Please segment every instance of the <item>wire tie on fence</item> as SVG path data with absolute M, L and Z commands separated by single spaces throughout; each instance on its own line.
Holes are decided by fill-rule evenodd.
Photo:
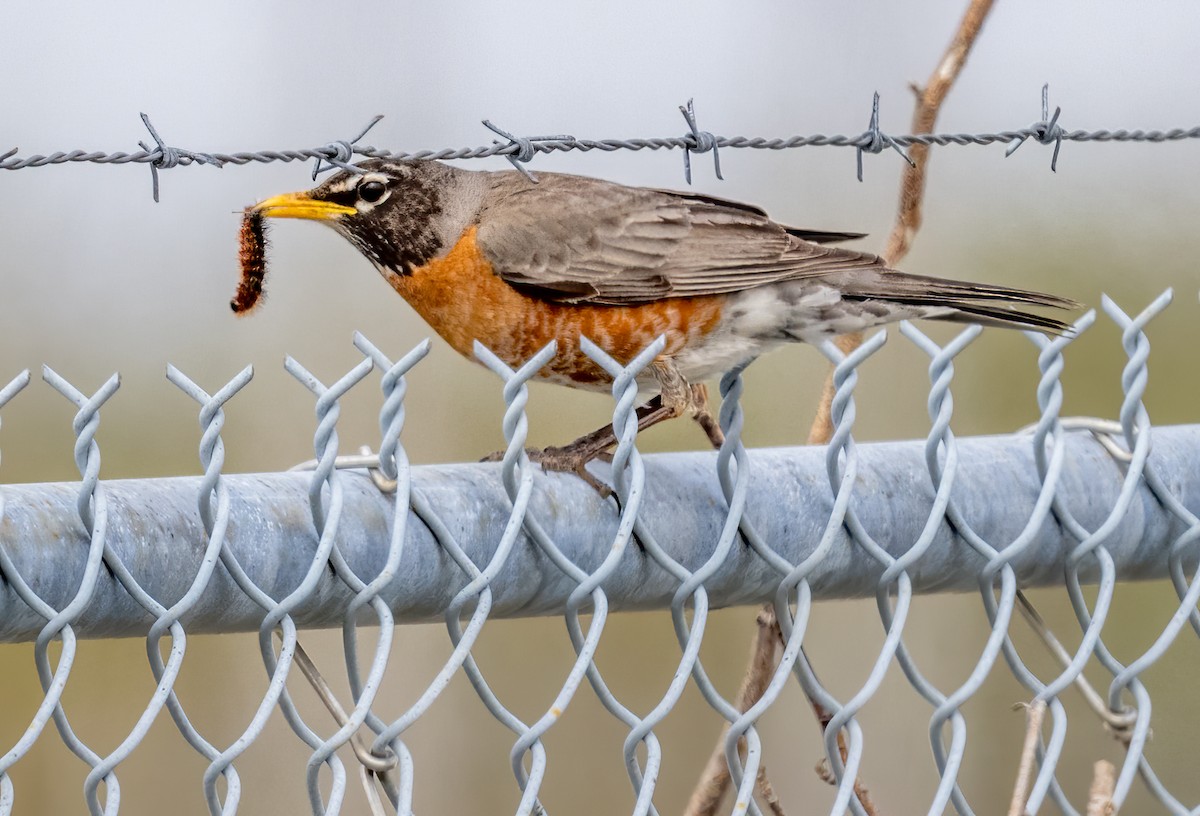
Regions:
M 367 446 L 361 446 L 359 454 L 349 455 L 340 455 L 336 457 L 333 465 L 335 469 L 366 469 L 373 482 L 382 493 L 394 493 L 397 487 L 397 480 L 389 478 L 382 473 L 379 454 L 374 452 Z M 287 472 L 303 472 L 315 470 L 319 463 L 319 459 L 311 459 L 290 467 Z
M 364 790 L 370 809 L 371 816 L 388 816 L 387 811 L 379 794 L 379 790 L 373 781 L 377 778 L 375 774 L 364 766 L 360 765 L 359 769 Z M 379 785 L 382 786 L 382 780 Z
M 1087 704 L 1112 732 L 1119 739 L 1128 743 L 1127 736 L 1136 723 L 1138 713 L 1136 709 L 1128 706 L 1119 712 L 1111 710 L 1102 697 L 1092 686 L 1081 672 L 1073 681 L 1078 688 Z M 1071 664 L 1071 656 L 1046 624 L 1040 614 L 1020 589 L 1016 594 L 1018 608 L 1026 622 L 1056 659 L 1066 668 Z
M 352 140 L 337 140 L 324 145 L 317 151 L 328 151 L 329 156 L 317 155 L 312 173 L 312 178 L 314 182 L 320 173 L 332 170 L 336 167 L 357 174 L 362 174 L 367 171 L 352 164 L 354 153 L 354 146 L 385 116 L 381 114 L 373 117 L 361 131 Z M 321 162 L 326 162 L 329 166 L 323 167 Z
M 294 655 L 295 662 L 339 727 L 344 727 L 350 719 L 338 701 L 332 689 L 303 647 L 297 639 Z M 350 744 L 357 759 L 363 767 L 375 774 L 385 774 L 397 767 L 399 760 L 390 749 L 387 755 L 376 755 L 355 735 L 350 739 Z M 282 644 L 282 635 L 276 630 L 272 633 Z
M 1065 131 L 1057 124 L 1061 111 L 1061 107 L 1056 107 L 1053 116 L 1049 116 L 1048 99 L 1048 83 L 1043 85 L 1042 92 L 1042 119 L 1028 128 L 1030 134 L 1023 134 L 1005 153 L 1006 157 L 1010 156 L 1031 136 L 1044 145 L 1054 144 L 1054 150 L 1052 155 L 1051 168 L 1052 172 L 1056 172 L 1057 162 L 1063 138 Z
M 160 136 L 150 120 L 147 114 L 141 112 L 140 116 L 155 144 L 153 151 L 145 142 L 138 142 L 139 146 L 149 154 L 158 153 L 158 158 L 149 162 L 152 175 L 152 185 L 153 201 L 159 203 L 159 169 L 169 169 L 179 165 L 182 159 L 201 164 L 209 164 L 219 168 L 223 165 L 223 161 L 212 155 L 168 146 Z
M 1124 431 L 1119 422 L 1096 417 L 1085 416 L 1061 417 L 1059 424 L 1063 430 L 1084 430 L 1090 432 L 1095 440 L 1116 460 L 1126 464 L 1132 461 L 1133 453 L 1123 447 L 1117 440 L 1124 438 Z M 1017 429 L 1016 434 L 1030 434 L 1037 428 L 1036 423 Z
M 1 154 L 0 155 L 0 162 L 2 162 L 15 155 L 16 155 L 19 150 L 19 147 L 15 147 Z
M 1126 464 L 1132 461 L 1133 453 L 1121 446 L 1118 440 L 1124 438 L 1124 430 L 1119 422 L 1095 417 L 1068 417 L 1060 420 L 1062 427 L 1068 430 L 1086 430 L 1091 433 L 1097 442 L 1115 459 Z
M 873 96 L 872 109 L 868 130 L 859 138 L 867 140 L 865 144 L 856 145 L 857 178 L 859 182 L 863 182 L 863 151 L 875 154 L 881 153 L 885 147 L 890 147 L 898 153 L 910 166 L 915 168 L 916 164 L 893 138 L 883 133 L 879 127 L 880 94 L 876 91 Z
M 703 153 L 711 151 L 713 153 L 715 174 L 718 180 L 724 180 L 721 172 L 717 139 L 711 132 L 699 130 L 694 112 L 694 100 L 690 97 L 685 107 L 680 105 L 679 109 L 691 132 L 685 136 L 684 155 L 684 161 L 685 179 L 687 184 L 692 184 L 691 162 L 690 158 L 692 153 Z M 685 142 L 689 139 L 693 140 L 690 145 Z
M 560 135 L 525 137 L 518 137 L 494 125 L 490 120 L 484 119 L 481 124 L 508 141 L 510 146 L 515 146 L 517 150 L 506 153 L 505 156 L 511 164 L 529 180 L 533 183 L 537 184 L 537 179 L 524 165 L 536 155 L 535 143 L 552 141 L 573 143 L 576 139 L 570 135 Z M 502 143 L 497 140 L 493 140 L 494 146 Z

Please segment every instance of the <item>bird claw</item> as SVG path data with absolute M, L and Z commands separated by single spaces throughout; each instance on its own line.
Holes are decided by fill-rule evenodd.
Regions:
M 556 472 L 573 473 L 594 489 L 603 498 L 608 498 L 612 493 L 612 488 L 600 481 L 585 468 L 590 461 L 598 459 L 611 462 L 611 454 L 605 451 L 597 452 L 581 449 L 569 445 L 564 447 L 550 447 L 543 449 L 529 448 L 525 451 L 530 461 L 541 465 L 542 470 Z M 503 460 L 507 451 L 500 450 L 481 458 L 480 462 L 498 462 Z

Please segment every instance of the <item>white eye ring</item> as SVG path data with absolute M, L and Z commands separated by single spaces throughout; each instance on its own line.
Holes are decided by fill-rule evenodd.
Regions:
M 369 204 L 375 204 L 382 200 L 387 194 L 387 186 L 385 182 L 377 177 L 366 177 L 356 186 L 356 190 L 359 200 Z

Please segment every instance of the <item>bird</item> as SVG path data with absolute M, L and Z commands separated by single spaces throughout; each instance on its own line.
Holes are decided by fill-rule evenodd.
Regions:
M 585 336 L 624 365 L 662 334 L 666 346 L 639 378 L 639 387 L 656 394 L 637 410 L 640 429 L 690 412 L 716 447 L 724 438 L 709 409 L 705 381 L 788 343 L 810 343 L 897 321 L 917 318 L 1064 333 L 1068 324 L 1027 308 L 1072 309 L 1078 305 L 1065 297 L 1008 287 L 927 277 L 894 270 L 878 255 L 837 246 L 863 234 L 796 228 L 773 221 L 760 207 L 705 194 L 632 186 L 585 176 L 539 171 L 536 180 L 517 171 L 472 170 L 439 162 L 369 159 L 335 173 L 311 190 L 272 196 L 247 209 L 248 218 L 308 218 L 330 226 L 350 242 L 438 335 L 470 360 L 476 339 L 515 369 L 553 340 L 557 352 L 537 378 L 576 389 L 610 390 L 610 377 L 580 350 Z M 562 447 L 547 448 L 535 457 L 548 469 L 574 471 L 588 479 L 584 466 L 617 442 L 609 425 Z

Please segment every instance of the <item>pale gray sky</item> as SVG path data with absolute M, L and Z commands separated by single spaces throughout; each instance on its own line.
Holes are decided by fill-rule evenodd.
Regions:
M 928 76 L 961 13 L 961 0 L 908 3 L 648 3 L 632 0 L 574 5 L 359 2 L 330 14 L 327 5 L 216 0 L 156 13 L 131 2 L 61 6 L 7 3 L 0 47 L 8 67 L 0 147 L 19 146 L 22 154 L 70 149 L 131 150 L 146 137 L 137 113 L 147 111 L 169 144 L 201 150 L 307 147 L 350 136 L 376 112 L 388 116 L 368 137 L 370 144 L 406 149 L 487 143 L 482 117 L 521 134 L 564 133 L 596 138 L 680 134 L 685 128 L 676 106 L 694 96 L 701 126 L 719 134 L 857 133 L 867 125 L 872 91 L 882 93 L 884 131 L 907 132 L 911 105 L 906 83 Z M 152 203 L 148 167 L 73 165 L 0 174 L 0 243 L 4 248 L 0 376 L 47 361 L 89 389 L 118 369 L 126 380 L 104 426 L 111 436 L 156 441 L 161 422 L 192 434 L 188 408 L 161 378 L 169 360 L 214 388 L 249 361 L 258 366 L 259 380 L 240 400 L 265 462 L 233 453 L 235 468 L 272 468 L 308 454 L 276 434 L 281 411 L 310 430 L 309 406 L 277 362 L 286 351 L 330 378 L 354 362 L 348 338 L 358 328 L 397 355 L 428 332 L 347 243 L 312 224 L 281 224 L 274 232 L 268 303 L 250 320 L 234 320 L 226 306 L 236 281 L 237 210 L 268 194 L 309 186 L 308 164 L 180 168 L 162 173 L 162 203 Z M 1102 288 L 1143 303 L 1169 283 L 1194 294 L 1197 149 L 1195 142 L 1160 146 L 1067 144 L 1057 174 L 1049 173 L 1049 149 L 1032 143 L 1007 160 L 1001 147 L 940 149 L 933 162 L 926 225 L 906 266 L 919 272 L 1040 286 L 1095 304 Z M 1194 51 L 1200 6 L 1184 1 L 1153 3 L 1000 1 L 942 115 L 942 130 L 1014 129 L 1037 119 L 1044 81 L 1068 128 L 1188 126 L 1200 121 Z M 866 182 L 855 182 L 853 151 L 827 148 L 779 152 L 723 151 L 724 183 L 714 179 L 708 157 L 696 158 L 696 189 L 758 202 L 789 222 L 872 232 L 864 246 L 878 249 L 890 223 L 901 162 L 893 153 L 866 157 Z M 413 391 L 414 404 L 436 417 L 417 458 L 462 458 L 483 442 L 456 443 L 459 411 L 434 408 L 494 384 L 439 344 L 434 359 L 439 385 Z M 539 155 L 533 166 L 661 186 L 684 185 L 679 152 Z M 603 402 L 544 391 L 533 408 L 562 401 L 593 417 L 608 412 Z M 811 353 L 785 352 L 788 379 L 809 379 L 821 366 Z M 65 423 L 62 416 L 31 406 L 28 421 Z M 109 465 L 159 472 L 155 465 L 113 458 Z M 891 433 L 921 433 L 919 402 L 913 423 Z M 9 440 L 13 468 L 21 461 L 20 440 Z M 797 430 L 791 426 L 764 438 L 784 442 Z M 64 450 L 56 475 L 71 475 Z
M 592 138 L 675 135 L 685 131 L 676 107 L 694 96 L 701 127 L 726 136 L 858 133 L 868 121 L 872 91 L 883 94 L 883 130 L 906 133 L 912 107 L 906 84 L 928 77 L 958 20 L 965 0 L 769 2 L 611 0 L 583 3 L 355 2 L 54 3 L 6 0 L 1 28 L 0 151 L 131 150 L 147 138 L 137 114 L 145 110 L 172 146 L 214 151 L 310 147 L 353 135 L 374 113 L 386 114 L 367 141 L 394 149 L 476 145 L 489 141 L 483 117 L 519 134 L 567 133 Z M 232 317 L 240 208 L 267 195 L 309 186 L 309 164 L 179 168 L 162 173 L 162 203 L 152 203 L 147 166 L 72 165 L 0 173 L 0 382 L 46 361 L 89 393 L 117 369 L 124 379 L 99 428 L 104 477 L 197 473 L 195 407 L 163 379 L 171 361 L 212 391 L 250 362 L 257 380 L 228 407 L 228 471 L 275 470 L 311 457 L 312 399 L 279 365 L 289 352 L 328 382 L 359 360 L 349 341 L 358 328 L 396 358 L 429 331 L 346 242 L 313 224 L 281 223 L 274 232 L 268 302 L 252 319 Z M 1031 143 L 1006 160 L 1003 147 L 938 149 L 932 163 L 925 226 L 904 267 L 913 271 L 1043 288 L 1095 305 L 1106 289 L 1133 311 L 1173 284 L 1178 303 L 1152 327 L 1150 411 L 1157 422 L 1195 421 L 1194 389 L 1200 142 L 1154 146 L 1067 143 L 1053 175 L 1049 149 Z M 1000 0 L 942 114 L 942 131 L 1017 129 L 1037 119 L 1045 81 L 1066 128 L 1167 128 L 1200 125 L 1200 75 L 1195 68 L 1200 5 L 1190 0 Z M 892 153 L 866 157 L 865 183 L 855 181 L 853 151 L 828 148 L 773 153 L 725 150 L 721 183 L 704 155 L 695 160 L 696 189 L 762 204 L 782 220 L 815 227 L 870 231 L 865 248 L 880 249 L 893 213 L 901 161 Z M 418 806 L 431 813 L 473 795 L 483 808 L 516 799 L 504 757 L 512 740 L 459 681 L 420 727 Z M 500 445 L 501 398 L 496 380 L 439 343 L 411 378 L 406 444 L 414 462 L 472 459 Z M 1022 336 L 988 331 L 957 367 L 955 429 L 961 433 L 1009 431 L 1034 417 L 1035 353 Z M 934 783 L 922 718 L 897 672 L 869 708 L 871 789 L 902 813 L 923 808 Z M 559 621 L 492 623 L 476 652 L 505 700 L 537 713 L 557 688 L 569 650 Z M 809 349 L 788 349 L 758 363 L 748 372 L 746 438 L 754 445 L 804 440 L 825 366 Z M 74 479 L 70 405 L 38 381 L 3 411 L 3 481 Z M 183 696 L 201 729 L 239 734 L 261 676 L 251 639 L 198 638 L 184 671 Z M 861 438 L 926 435 L 927 360 L 894 335 L 863 371 L 856 434 Z M 613 723 L 584 691 L 554 738 L 563 742 L 545 789 L 553 798 L 599 787 L 627 795 Z M 70 699 L 124 735 L 151 691 L 141 643 L 85 644 Z M 965 784 L 1006 798 L 1021 731 L 1008 705 L 1023 693 L 1001 671 L 975 710 Z M 858 688 L 881 633 L 868 605 L 822 604 L 807 644 L 838 691 Z M 161 722 L 154 741 L 121 768 L 129 813 L 161 813 L 162 779 L 178 780 L 180 806 L 201 812 L 196 766 L 170 727 Z M 1068 354 L 1067 412 L 1116 415 L 1122 359 L 1117 332 L 1102 319 Z M 982 615 L 971 598 L 920 598 L 908 645 L 937 658 L 978 653 Z M 676 666 L 669 623 L 615 615 L 604 643 L 642 643 L 624 663 L 639 700 L 657 700 Z M 684 185 L 680 152 L 540 155 L 532 166 L 670 188 Z M 660 731 L 670 745 L 661 796 L 682 801 L 717 729 L 716 716 L 690 697 Z M 19 796 L 48 813 L 78 807 L 83 771 L 47 733 L 40 754 L 17 767 Z M 251 802 L 304 801 L 299 776 L 309 752 L 279 734 L 240 761 Z M 530 403 L 533 442 L 561 444 L 607 420 L 604 399 L 540 386 Z M 798 693 L 764 726 L 772 768 L 810 767 L 820 750 Z M 752 626 L 748 611 L 736 610 L 711 620 L 705 659 L 723 688 L 734 689 Z M 377 440 L 375 377 L 348 398 L 340 433 L 346 448 Z M 1156 766 L 1177 792 L 1192 779 L 1186 729 L 1164 729 L 1154 746 Z M 434 668 L 406 658 L 387 687 L 396 711 L 411 704 Z M 419 628 L 403 633 L 404 655 L 433 659 L 448 648 L 442 632 Z M 829 794 L 805 769 L 773 777 L 788 802 Z M 699 447 L 700 434 L 684 422 L 651 434 L 647 446 Z M 39 698 L 26 652 L 9 651 L 20 670 L 30 717 Z M 1155 692 L 1163 711 L 1187 712 L 1188 673 L 1178 670 L 1178 700 Z M 1094 757 L 1081 750 L 1068 780 L 1082 792 Z M 1071 715 L 1080 743 L 1099 735 L 1083 712 Z M 447 756 L 462 775 L 447 785 L 435 775 Z M 1051 623 L 1070 631 L 1069 611 L 1051 608 Z M 336 653 L 336 633 L 305 636 Z M 86 738 L 114 745 L 87 721 Z M 144 696 L 108 692 L 143 683 Z

